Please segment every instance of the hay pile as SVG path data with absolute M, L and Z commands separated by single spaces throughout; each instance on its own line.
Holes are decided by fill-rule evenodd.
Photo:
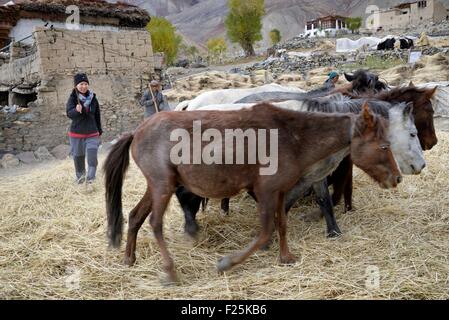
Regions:
M 322 51 L 335 52 L 336 48 L 336 43 L 330 40 L 323 40 L 320 44 L 314 51 Z
M 242 88 L 251 88 L 259 86 L 272 81 L 270 77 L 263 72 L 258 72 L 253 76 L 249 76 L 237 74 L 232 74 L 220 71 L 211 71 L 209 72 L 201 73 L 177 80 L 174 84 L 174 89 L 167 92 L 166 95 L 169 100 L 179 102 L 192 99 L 204 92 L 217 89 Z
M 400 65 L 384 71 L 379 74 L 381 78 L 387 80 L 389 84 L 394 86 L 408 83 L 411 79 L 416 84 L 421 84 L 429 82 L 449 81 L 449 56 L 439 53 L 432 56 L 423 56 L 414 66 L 404 65 Z M 407 80 L 407 82 L 403 81 Z
M 397 190 L 382 190 L 360 171 L 356 171 L 354 196 L 356 212 L 342 215 L 342 205 L 337 208 L 337 219 L 344 235 L 336 240 L 325 239 L 325 221 L 305 222 L 299 218 L 300 214 L 314 209 L 311 200 L 305 200 L 290 213 L 288 237 L 292 252 L 299 258 L 294 266 L 282 266 L 277 263 L 278 249 L 277 237 L 270 250 L 258 252 L 243 264 L 224 275 L 218 275 L 215 268 L 217 259 L 243 247 L 250 242 L 258 228 L 255 203 L 244 195 L 234 198 L 231 202 L 231 214 L 225 217 L 218 211 L 217 201 L 211 203 L 205 213 L 199 213 L 199 221 L 202 227 L 199 239 L 193 244 L 183 235 L 183 216 L 174 198 L 165 217 L 165 234 L 182 282 L 180 286 L 167 288 L 160 285 L 161 259 L 156 242 L 147 222 L 139 234 L 137 248 L 137 263 L 132 269 L 122 265 L 124 245 L 120 251 L 108 251 L 105 233 L 105 210 L 102 185 L 99 181 L 94 192 L 87 192 L 84 186 L 72 184 L 72 162 L 58 162 L 53 168 L 39 170 L 17 177 L 3 176 L 0 183 L 0 299 L 24 298 L 31 299 L 81 298 L 86 299 L 136 298 L 161 299 L 273 299 L 346 298 L 449 299 L 449 261 L 449 153 L 449 133 L 438 132 L 439 144 L 425 156 L 429 164 L 421 176 L 407 176 Z M 142 196 L 144 189 L 144 179 L 133 163 L 124 186 L 124 211 L 129 212 Z M 366 283 L 370 265 L 379 269 L 380 285 L 378 289 L 367 289 Z
M 282 85 L 288 86 L 292 86 L 307 90 L 322 86 L 325 81 L 327 80 L 329 72 L 335 71 L 335 68 L 329 67 L 323 67 L 310 70 L 307 75 L 307 79 L 305 79 L 301 76 L 297 74 L 285 74 L 280 76 L 276 79 L 275 83 Z M 342 73 L 336 86 L 341 86 L 348 83 Z
M 429 41 L 431 46 L 434 47 L 449 47 L 449 37 L 447 36 L 445 37 L 440 37 L 430 38 Z

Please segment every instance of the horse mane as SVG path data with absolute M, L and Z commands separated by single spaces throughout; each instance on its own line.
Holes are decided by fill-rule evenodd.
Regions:
M 403 95 L 408 93 L 421 94 L 425 93 L 428 89 L 426 88 L 420 88 L 413 86 L 400 86 L 394 88 L 390 90 L 380 92 L 371 96 L 371 97 L 382 100 L 393 101 Z
M 391 108 L 391 104 L 387 103 L 384 101 L 375 100 L 355 99 L 350 99 L 346 97 L 339 100 L 337 95 L 324 98 L 320 98 L 306 99 L 305 104 L 307 107 L 307 111 L 315 112 L 338 113 L 360 113 L 364 102 L 367 101 L 371 111 L 385 118 L 389 119 L 389 109 Z

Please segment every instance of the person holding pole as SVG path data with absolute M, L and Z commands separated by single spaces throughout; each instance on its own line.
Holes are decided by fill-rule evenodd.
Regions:
M 166 98 L 162 93 L 160 84 L 157 80 L 152 80 L 149 85 L 149 87 L 144 93 L 140 101 L 141 106 L 145 107 L 144 117 L 147 118 L 156 113 L 163 111 L 170 111 L 170 108 Z

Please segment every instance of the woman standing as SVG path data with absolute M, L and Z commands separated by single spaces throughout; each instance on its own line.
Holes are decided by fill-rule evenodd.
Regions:
M 100 143 L 100 137 L 102 133 L 101 123 L 100 108 L 96 95 L 89 89 L 89 81 L 86 74 L 79 73 L 74 76 L 74 88 L 68 100 L 66 108 L 67 110 L 67 115 L 72 121 L 69 133 L 71 152 L 74 160 L 76 177 L 78 183 L 82 183 L 86 181 L 89 183 L 94 181 L 98 162 L 97 157 L 98 150 Z M 88 169 L 86 178 L 85 159 L 87 153 L 87 157 Z

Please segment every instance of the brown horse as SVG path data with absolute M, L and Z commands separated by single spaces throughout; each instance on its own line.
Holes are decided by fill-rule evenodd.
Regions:
M 136 163 L 147 180 L 147 192 L 130 214 L 125 260 L 126 264 L 133 265 L 136 259 L 135 254 L 137 232 L 151 211 L 150 222 L 160 249 L 169 283 L 177 280 L 173 261 L 168 250 L 162 233 L 164 213 L 171 197 L 178 185 L 183 185 L 196 194 L 208 198 L 223 198 L 236 195 L 243 189 L 252 191 L 259 201 L 258 206 L 262 228 L 257 238 L 242 251 L 222 258 L 218 263 L 218 271 L 225 271 L 242 262 L 270 239 L 274 225 L 275 214 L 279 234 L 280 252 L 280 262 L 288 264 L 296 261 L 288 247 L 286 236 L 286 217 L 284 205 L 284 196 L 306 172 L 308 168 L 338 151 L 349 148 L 355 164 L 366 172 L 384 188 L 395 187 L 402 179 L 386 138 L 388 122 L 371 113 L 366 103 L 361 115 L 304 113 L 280 109 L 268 104 L 259 104 L 248 110 L 230 111 L 194 111 L 186 113 L 162 112 L 150 118 L 140 125 L 133 134 L 124 135 L 112 148 L 104 164 L 109 241 L 111 246 L 120 247 L 123 220 L 122 215 L 121 192 L 124 176 L 129 164 L 129 148 Z M 265 145 L 270 151 L 273 143 L 277 143 L 277 170 L 271 174 L 263 175 L 259 172 L 267 166 L 258 159 L 254 164 L 236 164 L 174 163 L 171 159 L 172 151 L 178 143 L 168 138 L 175 130 L 184 129 L 190 139 L 195 136 L 195 123 L 201 120 L 203 130 L 214 129 L 223 135 L 228 129 L 253 130 L 276 130 L 278 139 L 274 141 L 269 140 Z M 221 146 L 212 153 L 220 153 L 224 157 L 230 146 Z M 231 154 L 235 160 L 242 155 L 233 146 Z M 244 150 L 243 159 L 249 159 L 250 151 Z M 261 147 L 261 138 L 257 137 L 257 146 Z M 196 148 L 190 145 L 189 150 Z
M 395 103 L 404 102 L 413 102 L 413 114 L 421 146 L 423 150 L 429 150 L 438 143 L 435 131 L 434 122 L 434 112 L 431 100 L 436 91 L 437 87 L 431 89 L 415 87 L 411 81 L 408 87 L 398 87 L 391 90 L 381 92 L 375 95 L 351 96 L 353 98 L 367 98 Z M 352 182 L 353 164 L 349 155 L 341 163 L 334 173 L 328 178 L 328 183 L 333 185 L 334 192 L 332 198 L 334 205 L 337 205 L 344 194 L 345 211 L 352 211 L 352 192 L 353 186 Z

